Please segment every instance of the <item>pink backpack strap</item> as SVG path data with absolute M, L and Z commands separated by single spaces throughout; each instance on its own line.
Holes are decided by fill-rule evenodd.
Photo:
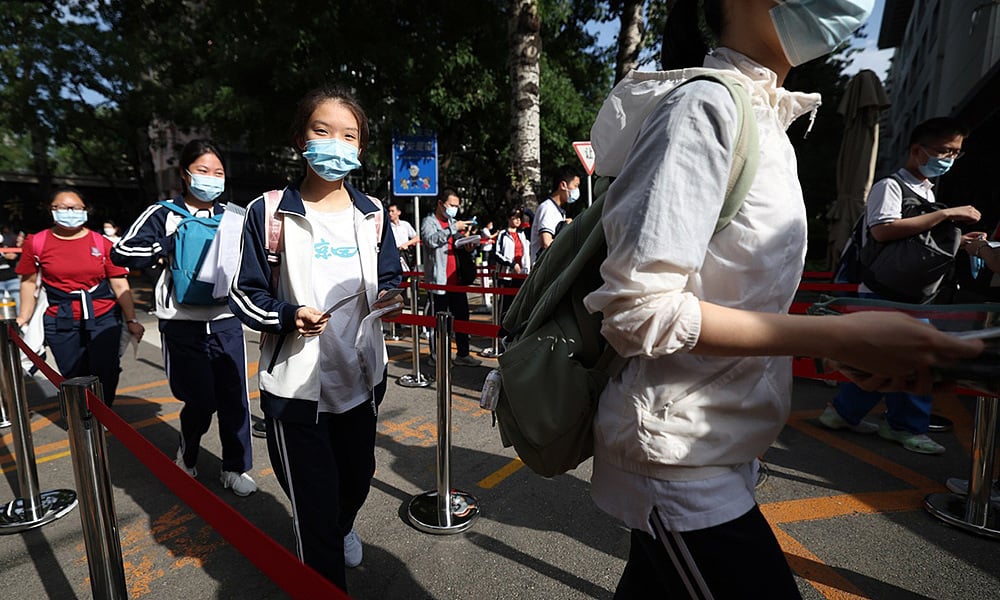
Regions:
M 281 256 L 283 249 L 283 215 L 278 212 L 278 207 L 284 192 L 278 190 L 272 190 L 264 193 L 265 213 L 265 220 L 267 231 L 267 259 L 271 267 L 271 276 L 270 281 L 272 292 L 277 290 L 280 276 Z

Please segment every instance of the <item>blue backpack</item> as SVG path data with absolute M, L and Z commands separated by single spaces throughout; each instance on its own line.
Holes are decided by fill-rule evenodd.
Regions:
M 199 281 L 197 277 L 203 265 L 207 253 L 216 234 L 223 215 L 219 214 L 212 217 L 196 217 L 186 210 L 169 200 L 157 202 L 165 208 L 182 216 L 175 234 L 175 246 L 170 265 L 174 293 L 177 301 L 182 304 L 199 305 L 215 305 L 225 303 L 226 299 L 217 299 L 213 297 L 214 283 Z

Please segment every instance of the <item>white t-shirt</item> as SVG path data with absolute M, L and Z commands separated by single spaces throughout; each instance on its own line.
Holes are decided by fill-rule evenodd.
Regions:
M 370 399 L 370 392 L 365 383 L 355 348 L 355 339 L 361 319 L 367 313 L 366 296 L 362 294 L 333 312 L 319 340 L 321 358 L 318 370 L 321 388 L 319 412 L 342 414 Z M 320 212 L 306 207 L 306 217 L 313 229 L 314 246 L 312 256 L 315 307 L 324 312 L 340 300 L 360 291 L 363 285 L 361 265 L 354 224 L 356 209 L 351 206 L 344 210 L 333 212 Z
M 390 222 L 391 229 L 396 243 L 397 248 L 417 235 L 417 233 L 409 223 L 401 219 L 398 223 L 394 223 Z
M 554 236 L 557 228 L 559 224 L 565 221 L 565 212 L 550 198 L 548 198 L 539 205 L 532 223 L 530 246 L 530 257 L 533 264 L 537 261 L 538 255 L 542 249 L 542 245 L 541 234 L 544 232 Z

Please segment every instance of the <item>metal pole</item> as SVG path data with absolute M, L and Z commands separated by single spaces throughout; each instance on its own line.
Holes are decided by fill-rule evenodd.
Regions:
M 450 475 L 451 417 L 451 368 L 449 359 L 451 346 L 453 317 L 450 312 L 437 313 L 436 342 L 437 358 L 436 367 L 438 387 L 437 426 L 437 466 L 436 489 L 413 497 L 409 505 L 408 518 L 415 527 L 423 532 L 435 534 L 449 534 L 464 531 L 470 527 L 479 514 L 479 504 L 475 496 L 451 487 Z
M 928 495 L 925 499 L 925 508 L 934 516 L 952 525 L 983 536 L 1000 539 L 1000 505 L 990 503 L 991 488 L 997 448 L 997 430 L 1000 398 L 980 396 L 977 400 L 977 405 L 972 447 L 972 464 L 969 481 L 968 496 L 962 496 L 950 493 L 939 493 Z
M 10 321 L 16 325 L 16 305 L 9 293 L 5 291 L 2 299 L 0 299 L 0 312 L 4 321 Z M 11 426 L 11 422 L 8 417 L 7 410 L 3 398 L 0 398 L 0 430 Z
M 497 326 L 500 326 L 501 309 L 501 305 L 505 300 L 505 296 L 501 295 L 494 295 L 492 307 L 492 323 Z M 498 336 L 493 339 L 493 347 L 485 349 L 478 354 L 486 358 L 495 358 L 501 355 L 499 344 L 501 343 Z M 494 278 L 494 284 L 499 287 L 500 285 L 500 273 L 497 271 Z
M 412 374 L 400 376 L 397 380 L 397 384 L 406 387 L 414 388 L 417 387 L 426 387 L 430 385 L 430 381 L 421 374 L 419 365 L 420 351 L 420 340 L 419 327 L 415 324 L 411 326 L 412 350 Z M 419 314 L 418 299 L 418 294 L 419 290 L 417 278 L 411 276 L 410 283 L 410 294 L 411 314 L 415 315 Z
M 590 207 L 593 201 L 593 184 L 592 180 L 593 180 L 592 174 L 588 174 L 588 202 L 587 206 Z
M 17 461 L 17 475 L 20 497 L 0 508 L 0 534 L 12 534 L 43 525 L 62 517 L 77 505 L 76 491 L 64 489 L 40 492 L 25 389 L 19 351 L 12 337 L 14 320 L 5 319 L 0 324 L 0 393 L 9 402 L 13 424 L 12 430 L 13 452 Z
M 97 376 L 86 376 L 65 380 L 60 387 L 61 410 L 68 423 L 72 463 L 82 505 L 80 512 L 93 594 L 95 598 L 128 599 L 113 492 L 108 466 L 106 442 L 103 427 L 90 411 L 87 404 L 87 390 L 103 401 L 102 387 Z
M 421 224 L 419 212 L 419 196 L 414 196 L 413 200 L 415 227 L 418 232 L 420 231 Z M 422 244 L 418 243 L 415 250 L 416 264 L 418 266 L 422 265 Z

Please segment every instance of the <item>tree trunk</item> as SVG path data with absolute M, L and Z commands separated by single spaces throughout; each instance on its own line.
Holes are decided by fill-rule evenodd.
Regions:
M 510 56 L 510 72 L 512 87 L 512 152 L 511 185 L 515 202 L 531 207 L 537 204 L 536 194 L 541 182 L 540 163 L 540 72 L 539 63 L 541 48 L 540 23 L 537 0 L 511 0 L 509 28 Z
M 616 59 L 615 78 L 616 83 L 623 79 L 630 71 L 637 68 L 645 34 L 645 25 L 643 15 L 644 0 L 623 0 L 620 18 L 620 30 L 618 38 L 618 50 Z

